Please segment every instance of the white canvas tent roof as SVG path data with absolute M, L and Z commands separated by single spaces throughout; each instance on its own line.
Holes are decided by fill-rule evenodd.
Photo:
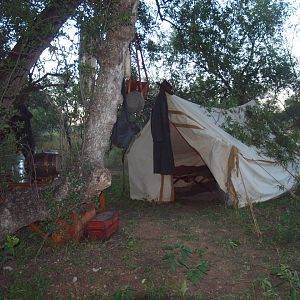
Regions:
M 287 170 L 281 166 L 273 159 L 260 155 L 255 147 L 250 147 L 244 144 L 226 132 L 218 126 L 224 122 L 224 113 L 219 109 L 208 111 L 205 108 L 176 96 L 167 94 L 171 137 L 175 166 L 196 166 L 207 165 L 221 189 L 228 194 L 236 206 L 240 207 L 245 206 L 249 202 L 259 202 L 268 200 L 279 196 L 294 186 L 296 182 L 291 170 Z M 159 202 L 169 202 L 174 200 L 174 189 L 172 175 L 153 174 L 153 144 L 151 132 L 151 125 L 149 121 L 134 141 L 129 149 L 127 154 L 130 188 L 130 195 L 132 199 L 140 199 Z M 226 112 L 231 118 L 242 120 L 246 105 Z M 247 105 L 253 106 L 256 102 L 251 102 Z

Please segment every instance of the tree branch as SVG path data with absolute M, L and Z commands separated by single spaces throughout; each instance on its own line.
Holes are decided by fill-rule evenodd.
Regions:
M 156 2 L 158 12 L 159 18 L 160 16 L 161 21 L 164 21 L 168 23 L 173 26 L 173 27 L 179 31 L 181 30 L 181 28 L 171 21 L 165 18 L 164 17 L 161 11 L 161 6 L 159 2 L 159 0 L 155 0 Z
M 44 50 L 48 47 L 50 42 L 54 38 L 65 21 L 74 13 L 76 8 L 82 0 L 71 0 L 67 1 L 61 0 L 52 0 L 49 4 L 40 14 L 35 20 L 32 25 L 20 39 L 4 61 L 2 63 L 0 67 L 0 80 L 1 84 L 0 89 L 0 107 L 7 107 L 11 106 L 25 81 L 30 70 Z
M 51 73 L 49 72 L 43 75 L 43 76 L 36 80 L 31 82 L 31 84 L 35 85 L 41 82 L 47 78 L 49 76 L 60 77 L 64 78 L 62 77 L 66 77 L 66 74 L 65 73 L 61 74 L 63 73 Z M 70 76 L 68 76 L 67 80 L 68 82 L 68 80 Z

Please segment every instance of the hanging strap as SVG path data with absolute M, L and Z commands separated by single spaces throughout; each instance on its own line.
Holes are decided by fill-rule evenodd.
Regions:
M 136 32 L 135 39 L 136 55 L 136 56 L 138 67 L 139 80 L 141 81 L 140 69 L 138 53 L 139 51 L 141 59 L 142 67 L 144 71 L 146 79 L 146 82 L 148 82 L 148 77 L 144 61 L 141 45 L 139 38 L 137 34 Z
M 124 195 L 125 191 L 125 158 L 126 150 L 123 150 L 122 153 L 122 196 Z
M 135 37 L 131 44 L 134 49 L 132 54 L 134 54 L 136 58 L 137 67 L 138 75 L 138 80 L 134 80 L 130 79 L 128 80 L 127 93 L 129 93 L 133 90 L 137 90 L 145 97 L 143 98 L 147 98 L 149 82 L 148 76 L 143 56 L 141 44 L 139 38 L 137 34 L 135 34 Z M 141 74 L 141 69 L 143 69 L 145 75 L 146 81 L 142 83 Z

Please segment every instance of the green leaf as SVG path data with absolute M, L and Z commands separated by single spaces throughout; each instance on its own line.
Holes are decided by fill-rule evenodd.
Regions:
M 229 239 L 228 241 L 229 245 L 232 249 L 235 248 L 236 248 L 242 244 L 237 240 L 233 240 Z
M 122 287 L 115 292 L 112 298 L 114 300 L 130 300 L 134 299 L 134 296 L 132 294 L 135 290 L 135 289 L 128 285 L 126 285 Z
M 270 280 L 266 278 L 262 279 L 260 279 L 259 282 L 260 287 L 261 285 L 262 290 L 266 292 L 267 291 L 273 289 L 273 286 Z
M 174 246 L 172 245 L 173 246 L 170 245 L 168 246 L 166 246 L 162 248 L 163 250 L 170 251 L 174 250 Z
M 163 260 L 165 260 L 170 266 L 172 271 L 175 271 L 177 266 L 178 266 L 178 262 L 177 258 L 176 253 L 169 253 L 165 255 L 164 254 Z
M 188 287 L 187 282 L 188 281 L 184 280 L 181 285 L 180 287 L 180 291 L 183 297 L 184 295 L 185 297 L 186 292 L 188 291 Z
M 204 250 L 200 248 L 201 249 L 196 249 L 195 252 L 198 256 L 200 258 L 203 256 L 204 252 Z
M 298 296 L 297 290 L 295 288 L 291 287 L 290 294 L 290 299 L 293 300 L 298 300 L 299 299 Z
M 187 279 L 189 280 L 195 285 L 200 282 L 202 278 L 206 275 L 207 275 L 208 267 L 208 262 L 204 260 L 196 267 L 190 269 L 187 274 Z
M 171 251 L 175 249 L 182 248 L 180 247 L 184 246 L 179 243 L 174 243 L 176 244 L 166 246 L 161 249 L 168 251 Z
M 180 248 L 180 254 L 181 258 L 185 261 L 187 258 L 191 257 L 192 253 L 192 250 L 189 248 L 183 245 Z
M 4 244 L 4 248 L 7 252 L 8 253 L 13 256 L 15 255 L 15 250 L 14 248 L 18 245 L 20 240 L 19 239 L 19 238 L 13 235 L 7 235 L 6 240 L 6 242 Z
M 19 242 L 19 238 L 15 236 L 11 235 L 8 235 L 6 239 L 7 239 L 7 243 L 6 241 L 7 245 L 9 245 L 11 247 L 15 247 Z
M 190 269 L 190 267 L 185 260 L 179 259 L 178 260 L 178 264 L 179 264 L 185 267 L 186 269 Z

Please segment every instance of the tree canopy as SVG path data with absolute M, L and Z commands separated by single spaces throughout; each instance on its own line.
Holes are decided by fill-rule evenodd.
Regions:
M 160 55 L 164 63 L 164 67 L 174 79 L 182 91 L 185 90 L 187 96 L 193 95 L 198 100 L 206 103 L 210 101 L 215 105 L 230 106 L 242 104 L 254 99 L 262 98 L 269 93 L 277 94 L 283 90 L 292 87 L 295 80 L 294 68 L 297 62 L 292 56 L 286 44 L 283 34 L 285 21 L 292 11 L 287 2 L 276 0 L 268 0 L 260 1 L 252 0 L 242 1 L 238 0 L 218 1 L 203 0 L 205 1 L 176 0 L 178 1 L 156 1 L 161 19 L 169 24 L 171 31 L 169 35 L 164 34 L 158 44 L 153 38 L 148 42 L 149 48 L 153 52 Z

